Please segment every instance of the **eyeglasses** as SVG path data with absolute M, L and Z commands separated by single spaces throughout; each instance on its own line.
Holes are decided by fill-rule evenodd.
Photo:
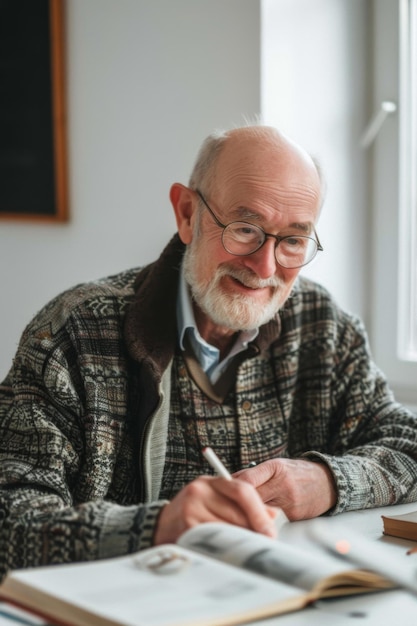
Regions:
M 253 254 L 263 246 L 268 237 L 274 238 L 276 242 L 275 247 L 275 259 L 280 266 L 289 269 L 301 268 L 311 262 L 319 251 L 324 250 L 314 229 L 315 238 L 302 235 L 294 235 L 280 236 L 267 233 L 261 228 L 253 224 L 242 221 L 233 221 L 226 225 L 220 222 L 208 204 L 201 192 L 197 189 L 197 194 L 211 215 L 217 226 L 223 229 L 222 236 L 222 245 L 227 252 L 236 256 L 245 256 Z

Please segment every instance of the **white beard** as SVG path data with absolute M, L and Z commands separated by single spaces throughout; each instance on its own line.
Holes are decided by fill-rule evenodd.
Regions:
M 281 293 L 282 281 L 276 276 L 267 279 L 260 279 L 251 271 L 245 268 L 239 269 L 224 264 L 216 269 L 214 276 L 204 281 L 198 278 L 196 270 L 197 263 L 196 258 L 197 242 L 194 238 L 192 243 L 187 246 L 184 256 L 184 271 L 185 279 L 191 289 L 192 297 L 203 312 L 217 325 L 236 331 L 250 330 L 255 329 L 271 320 L 285 302 Z M 226 293 L 220 286 L 221 277 L 229 276 L 238 280 L 246 286 L 253 288 L 260 288 L 271 287 L 272 295 L 269 301 L 265 304 L 245 295 Z

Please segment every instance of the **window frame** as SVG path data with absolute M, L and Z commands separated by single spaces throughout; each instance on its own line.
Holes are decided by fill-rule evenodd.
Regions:
M 398 305 L 398 352 L 401 360 L 417 362 L 417 180 L 415 174 L 417 170 L 417 16 L 417 0 L 401 0 L 399 25 L 400 33 L 400 65 L 399 88 L 401 107 L 399 123 L 399 210 L 399 271 L 398 282 L 399 286 Z
M 410 166 L 410 147 L 407 135 L 409 128 L 410 102 L 406 84 L 410 69 L 409 63 L 405 61 L 409 44 L 406 25 L 410 17 L 410 5 L 417 0 L 378 0 L 373 2 L 372 21 L 374 47 L 372 68 L 373 88 L 373 110 L 377 108 L 383 100 L 398 102 L 397 114 L 386 121 L 375 140 L 370 153 L 372 224 L 372 237 L 370 307 L 369 333 L 374 360 L 385 374 L 398 400 L 417 408 L 417 361 L 412 360 L 410 350 L 411 305 L 412 299 L 410 257 L 413 248 L 410 233 L 411 200 L 413 195 L 410 185 L 412 178 L 406 171 Z

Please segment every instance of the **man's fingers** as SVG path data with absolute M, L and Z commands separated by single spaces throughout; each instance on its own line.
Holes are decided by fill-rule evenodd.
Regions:
M 235 521 L 231 522 L 274 537 L 276 536 L 276 531 L 274 521 L 275 515 L 271 516 L 270 508 L 263 503 L 262 499 L 254 487 L 248 483 L 237 479 L 228 480 L 215 478 L 213 481 L 213 488 L 220 493 L 228 500 L 234 502 L 237 507 L 225 508 L 231 516 L 237 510 L 240 521 Z
M 335 504 L 337 497 L 336 485 L 330 470 L 325 464 L 305 459 L 287 459 L 281 458 L 266 461 L 253 468 L 245 469 L 233 475 L 241 481 L 249 483 L 255 487 L 260 497 L 265 504 L 282 508 L 291 520 L 305 519 L 320 515 L 331 509 Z
M 162 510 L 160 514 L 154 538 L 155 544 L 173 542 L 186 530 L 200 523 L 216 521 L 220 521 L 240 526 L 274 537 L 276 537 L 275 514 L 272 508 L 264 504 L 261 498 L 254 487 L 247 483 L 236 479 L 228 480 L 224 478 L 202 476 L 185 486 Z

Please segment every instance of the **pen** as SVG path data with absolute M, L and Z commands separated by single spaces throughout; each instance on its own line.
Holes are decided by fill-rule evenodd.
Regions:
M 202 453 L 208 462 L 218 475 L 228 480 L 233 480 L 231 475 L 211 447 L 207 446 L 202 449 Z M 276 532 L 279 533 L 283 525 L 288 522 L 288 518 L 282 509 L 277 509 L 277 513 L 274 524 L 276 529 Z
M 215 453 L 212 448 L 207 446 L 202 449 L 202 453 L 208 462 L 218 475 L 228 480 L 233 480 L 231 475 Z

